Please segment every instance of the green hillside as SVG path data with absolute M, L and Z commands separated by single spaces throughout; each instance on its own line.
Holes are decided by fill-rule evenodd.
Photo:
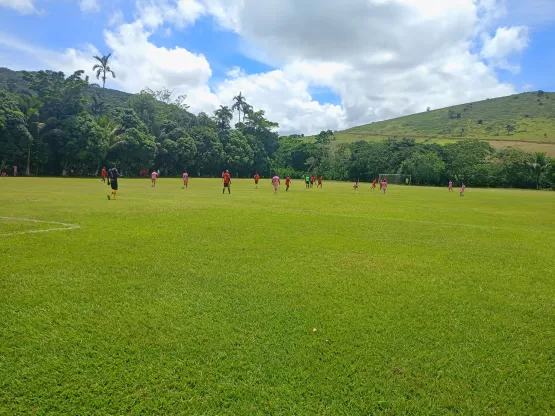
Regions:
M 24 71 L 14 71 L 0 66 L 0 89 L 4 89 L 16 93 L 21 94 L 30 93 L 27 83 L 23 77 Z M 100 100 L 104 102 L 107 107 L 119 107 L 124 106 L 127 101 L 133 95 L 128 93 L 107 88 L 90 88 L 91 95 L 96 95 Z M 94 79 L 89 82 L 96 82 L 96 80 Z
M 536 92 L 520 94 L 450 107 L 374 123 L 353 128 L 338 133 L 338 139 L 347 141 L 358 140 L 356 136 L 362 136 L 381 138 L 394 136 L 444 140 L 455 139 L 472 139 L 510 141 L 519 141 L 541 143 L 555 143 L 555 93 Z M 350 135 L 355 136 L 349 140 Z

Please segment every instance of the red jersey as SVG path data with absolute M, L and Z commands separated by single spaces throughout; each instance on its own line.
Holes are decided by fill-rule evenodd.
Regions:
M 254 176 L 254 179 L 257 183 L 259 181 L 260 177 L 261 176 L 257 174 Z
M 321 177 L 318 178 L 318 183 L 321 184 L 322 184 L 323 178 Z
M 230 182 L 230 174 L 228 173 L 224 173 L 223 178 L 223 180 L 225 184 L 229 184 Z
M 374 179 L 372 183 L 373 183 L 375 186 L 377 182 L 378 181 Z
M 106 177 L 106 169 L 103 168 L 101 172 L 101 176 L 104 177 Z
M 291 179 L 290 181 L 290 177 L 287 177 L 286 180 L 286 185 L 290 185 Z

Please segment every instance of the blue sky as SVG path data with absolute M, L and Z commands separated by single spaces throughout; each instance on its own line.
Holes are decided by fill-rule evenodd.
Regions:
M 529 90 L 555 91 L 555 5 L 553 0 L 529 0 L 525 6 L 515 0 L 451 0 L 445 6 L 433 0 L 352 0 L 348 2 L 302 0 L 120 0 L 0 0 L 0 65 L 15 69 L 53 69 L 67 72 L 85 68 L 91 76 L 92 55 L 112 53 L 112 66 L 118 78 L 107 82 L 108 87 L 136 93 L 146 86 L 156 89 L 167 88 L 186 94 L 193 111 L 211 113 L 220 105 L 228 105 L 240 90 L 254 106 L 264 110 L 270 118 L 279 122 L 283 133 L 295 132 L 308 134 L 327 128 L 338 129 L 433 108 Z

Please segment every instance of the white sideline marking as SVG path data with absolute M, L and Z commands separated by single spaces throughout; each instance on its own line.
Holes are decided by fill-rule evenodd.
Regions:
M 19 232 L 15 232 L 3 234 L 0 234 L 0 237 L 7 237 L 17 235 L 29 234 L 56 231 L 63 231 L 68 230 L 79 229 L 80 227 L 79 225 L 50 221 L 46 221 L 27 218 L 13 217 L 0 216 L 0 219 L 4 219 L 17 221 L 28 222 L 41 223 L 59 225 L 63 226 L 63 227 L 35 230 L 31 230 Z

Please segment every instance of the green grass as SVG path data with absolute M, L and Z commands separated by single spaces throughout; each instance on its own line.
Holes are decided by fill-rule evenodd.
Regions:
M 363 135 L 370 137 L 389 137 L 394 136 L 439 139 L 476 139 L 487 140 L 524 141 L 548 143 L 555 143 L 555 94 L 547 93 L 540 99 L 536 93 L 525 93 L 511 96 L 470 103 L 465 103 L 460 105 L 407 116 L 352 128 L 340 133 Z M 448 114 L 449 109 L 461 114 L 461 119 L 449 119 Z M 506 125 L 511 125 L 515 127 L 515 132 L 507 132 Z M 478 120 L 482 120 L 482 124 L 478 124 Z
M 167 415 L 281 415 L 456 414 L 539 415 L 555 413 L 555 192 L 468 189 L 464 199 L 444 189 L 391 186 L 385 196 L 370 191 L 366 183 L 355 193 L 349 183 L 324 183 L 324 189 L 307 190 L 296 180 L 291 191 L 274 196 L 266 179 L 257 191 L 251 181 L 234 181 L 232 195 L 221 195 L 220 181 L 192 179 L 189 190 L 182 190 L 178 179 L 160 178 L 157 188 L 150 188 L 148 180 L 121 180 L 118 201 L 105 199 L 106 187 L 97 180 L 8 178 L 0 181 L 2 216 L 36 219 L 80 225 L 79 229 L 2 237 L 0 259 L 0 415 Z M 29 223 L 0 219 L 0 234 L 30 230 Z

